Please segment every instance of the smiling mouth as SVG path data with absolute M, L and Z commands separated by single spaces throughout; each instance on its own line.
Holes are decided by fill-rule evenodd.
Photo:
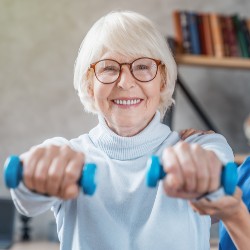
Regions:
M 114 103 L 120 105 L 125 105 L 127 106 L 139 104 L 142 100 L 143 99 L 135 98 L 137 99 L 132 99 L 126 100 L 122 99 L 121 101 L 121 99 L 117 99 L 113 100 Z

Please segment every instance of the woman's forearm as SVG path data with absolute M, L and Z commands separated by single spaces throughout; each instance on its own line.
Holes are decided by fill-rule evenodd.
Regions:
M 228 218 L 222 220 L 231 238 L 238 250 L 244 250 L 249 249 L 250 243 L 250 216 L 247 208 L 243 202 L 241 200 L 240 208 L 237 212 L 237 213 L 233 215 Z

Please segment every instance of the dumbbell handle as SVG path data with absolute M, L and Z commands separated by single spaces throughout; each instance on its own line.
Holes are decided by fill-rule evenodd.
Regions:
M 233 195 L 235 191 L 237 184 L 237 177 L 238 179 L 237 170 L 237 165 L 233 162 L 229 162 L 222 168 L 221 179 L 221 185 L 224 189 L 225 193 L 228 195 Z M 148 161 L 147 164 L 148 170 L 146 178 L 146 182 L 147 186 L 151 187 L 155 187 L 159 181 L 165 177 L 166 175 L 161 164 L 158 156 L 151 156 Z
M 4 165 L 4 178 L 6 187 L 16 189 L 23 178 L 23 168 L 22 163 L 19 157 L 15 155 L 11 155 L 13 156 L 8 157 Z M 80 186 L 85 194 L 89 195 L 93 195 L 96 189 L 95 177 L 96 171 L 96 164 L 92 163 L 86 163 L 84 166 L 80 179 L 78 181 L 79 186 Z

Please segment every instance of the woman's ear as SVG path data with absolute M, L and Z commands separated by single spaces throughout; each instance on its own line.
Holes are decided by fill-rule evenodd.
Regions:
M 166 81 L 163 81 L 161 82 L 161 86 L 160 90 L 161 92 L 165 89 L 167 84 Z
M 93 83 L 94 82 L 90 81 L 88 87 L 88 92 L 89 96 L 94 97 Z
M 160 91 L 163 91 L 167 86 L 167 74 L 165 69 L 165 65 L 162 65 L 160 69 L 161 75 L 161 86 Z
M 94 92 L 93 81 L 92 72 L 90 69 L 87 73 L 88 88 L 87 90 L 89 95 L 92 97 L 94 97 Z

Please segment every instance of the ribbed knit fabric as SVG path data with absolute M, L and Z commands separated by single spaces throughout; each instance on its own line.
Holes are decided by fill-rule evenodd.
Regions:
M 54 212 L 57 224 L 57 228 L 62 250 L 161 250 L 165 249 L 176 250 L 206 250 L 210 248 L 209 244 L 210 218 L 206 216 L 200 216 L 191 209 L 186 200 L 167 197 L 165 193 L 161 181 L 156 188 L 148 188 L 145 183 L 146 170 L 146 163 L 150 155 L 155 154 L 161 156 L 163 149 L 176 144 L 180 139 L 177 132 L 171 132 L 167 126 L 160 123 L 160 115 L 158 111 L 148 126 L 137 135 L 130 137 L 120 137 L 108 128 L 104 119 L 100 116 L 98 126 L 92 129 L 89 133 L 69 141 L 64 138 L 53 138 L 44 142 L 42 146 L 49 144 L 61 145 L 68 144 L 74 149 L 85 153 L 87 161 L 95 162 L 98 166 L 97 173 L 97 189 L 95 194 L 91 197 L 81 194 L 74 200 L 63 201 L 53 197 L 46 197 L 30 191 L 22 184 L 15 190 L 11 190 L 12 197 L 19 212 L 29 216 L 35 216 L 51 208 Z M 205 148 L 215 151 L 222 161 L 228 161 L 233 159 L 233 154 L 224 137 L 216 134 L 210 135 L 196 135 L 187 139 L 189 143 L 199 143 Z
M 118 135 L 111 130 L 107 125 L 103 117 L 99 115 L 99 125 L 95 128 L 90 131 L 89 136 L 95 145 L 106 153 L 110 158 L 120 160 L 127 160 L 134 159 L 140 157 L 144 155 L 149 155 L 158 149 L 170 134 L 170 128 L 160 123 L 160 114 L 161 113 L 157 112 L 153 119 L 145 129 L 138 134 L 134 136 L 130 137 L 123 137 Z

